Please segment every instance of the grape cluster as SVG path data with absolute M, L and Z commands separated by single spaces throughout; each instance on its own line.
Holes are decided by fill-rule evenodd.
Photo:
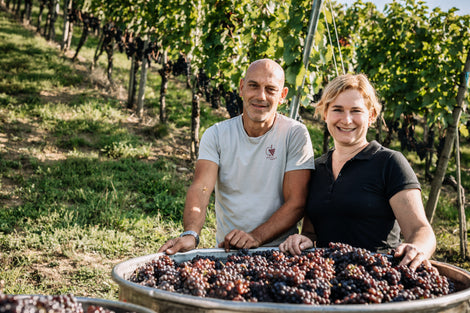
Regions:
M 124 36 L 124 32 L 113 22 L 108 22 L 110 23 L 105 24 L 102 29 L 103 35 L 103 42 L 102 46 L 104 47 L 111 46 L 113 45 L 113 41 L 116 43 L 120 52 L 123 53 L 125 48 Z
M 124 36 L 124 40 L 125 52 L 127 56 L 129 59 L 133 57 L 134 57 L 139 60 L 143 59 L 144 53 L 144 41 L 141 37 L 137 36 L 134 37 L 132 33 L 127 32 Z
M 44 296 L 36 295 L 6 295 L 0 293 L 0 313 L 40 313 L 44 312 L 51 313 L 113 313 L 115 312 L 100 306 L 92 305 L 88 306 L 85 311 L 82 306 L 72 294 L 62 295 Z
M 172 72 L 174 76 L 187 75 L 190 73 L 190 69 L 189 62 L 187 61 L 185 56 L 181 53 L 180 53 L 178 58 L 176 62 L 173 64 L 172 65 Z
M 373 253 L 367 250 L 340 243 L 330 243 L 329 248 L 317 249 L 305 251 L 299 256 L 293 256 L 277 250 L 250 251 L 243 249 L 222 259 L 211 256 L 196 256 L 191 260 L 177 263 L 166 254 L 135 269 L 129 280 L 138 284 L 157 288 L 168 291 L 197 296 L 239 301 L 317 304 L 360 304 L 393 302 L 437 297 L 454 292 L 455 288 L 451 280 L 422 265 L 415 271 L 410 270 L 408 266 L 398 265 L 400 260 L 394 259 L 392 255 Z
M 230 117 L 234 117 L 241 114 L 243 111 L 243 101 L 242 99 L 236 91 L 230 91 L 226 93 L 225 98 L 226 106 L 227 110 L 229 113 Z

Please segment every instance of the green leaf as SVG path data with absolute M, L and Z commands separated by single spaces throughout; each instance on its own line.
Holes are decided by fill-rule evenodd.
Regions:
M 468 138 L 469 136 L 469 131 L 466 125 L 464 124 L 460 124 L 459 131 L 462 136 Z
M 293 64 L 288 67 L 286 71 L 286 81 L 290 84 L 296 87 L 300 86 L 303 76 L 301 76 L 304 72 L 301 61 L 296 63 L 297 64 Z

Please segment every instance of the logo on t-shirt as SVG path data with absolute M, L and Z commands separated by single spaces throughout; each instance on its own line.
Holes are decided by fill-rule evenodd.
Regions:
M 276 150 L 273 146 L 273 145 L 269 146 L 268 146 L 265 151 L 266 155 L 266 158 L 271 160 L 275 160 L 277 157 L 275 155 L 275 150 Z

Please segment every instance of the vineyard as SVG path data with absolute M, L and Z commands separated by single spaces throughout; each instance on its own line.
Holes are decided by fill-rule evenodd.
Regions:
M 423 186 L 427 214 L 438 237 L 437 259 L 468 268 L 466 242 L 465 191 L 470 189 L 470 121 L 466 107 L 469 100 L 468 83 L 470 68 L 470 16 L 428 8 L 425 3 L 409 0 L 391 2 L 382 13 L 373 4 L 360 1 L 349 7 L 330 1 L 323 1 L 313 39 L 313 50 L 305 57 L 313 2 L 300 0 L 274 1 L 161 0 L 111 1 L 81 0 L 0 0 L 0 167 L 1 171 L 0 224 L 0 278 L 7 293 L 75 293 L 80 296 L 90 295 L 113 299 L 118 289 L 108 277 L 112 264 L 135 255 L 154 253 L 160 244 L 181 230 L 181 212 L 201 133 L 212 123 L 243 113 L 237 89 L 238 83 L 249 63 L 261 57 L 276 59 L 285 69 L 290 102 L 285 103 L 280 110 L 301 120 L 309 127 L 317 157 L 331 145 L 327 131 L 313 116 L 313 105 L 327 81 L 344 72 L 366 73 L 377 89 L 384 108 L 383 115 L 368 137 L 404 153 L 413 165 Z M 211 214 L 202 236 L 201 247 L 212 247 L 215 217 Z M 293 98 L 301 99 L 298 111 L 292 110 Z

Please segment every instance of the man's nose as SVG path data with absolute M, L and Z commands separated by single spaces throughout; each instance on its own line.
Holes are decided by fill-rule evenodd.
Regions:
M 259 88 L 259 91 L 257 93 L 257 99 L 262 100 L 266 100 L 266 93 L 264 89 L 265 88 Z

